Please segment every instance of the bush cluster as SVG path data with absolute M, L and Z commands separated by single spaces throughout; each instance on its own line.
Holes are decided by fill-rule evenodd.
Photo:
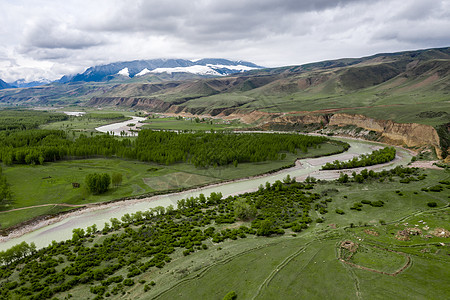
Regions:
M 385 148 L 378 150 L 373 151 L 371 154 L 363 154 L 348 161 L 342 161 L 336 160 L 332 163 L 326 163 L 321 169 L 325 170 L 346 169 L 370 166 L 378 164 L 385 163 L 391 161 L 395 158 L 396 152 L 395 148 L 391 147 L 385 147 Z

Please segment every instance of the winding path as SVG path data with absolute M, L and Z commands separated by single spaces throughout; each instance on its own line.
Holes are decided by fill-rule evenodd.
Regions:
M 55 206 L 74 207 L 82 207 L 89 206 L 89 204 L 83 204 L 79 205 L 75 204 L 59 203 L 48 203 L 50 204 L 46 204 L 30 206 L 18 208 L 13 209 L 4 211 L 0 211 L 0 215 L 2 213 L 6 213 L 10 212 L 23 210 L 35 208 L 50 206 Z

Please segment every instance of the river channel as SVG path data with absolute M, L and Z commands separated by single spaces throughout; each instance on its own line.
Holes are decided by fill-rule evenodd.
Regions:
M 76 228 L 85 228 L 94 224 L 100 229 L 112 218 L 120 219 L 122 215 L 160 206 L 166 207 L 172 205 L 176 208 L 178 200 L 189 197 L 195 197 L 202 193 L 206 196 L 213 192 L 220 193 L 225 197 L 254 191 L 258 189 L 259 185 L 284 179 L 288 174 L 298 180 L 303 180 L 308 176 L 312 176 L 318 179 L 334 179 L 339 177 L 339 171 L 320 171 L 321 166 L 328 162 L 336 160 L 347 160 L 364 153 L 369 153 L 385 145 L 376 143 L 359 140 L 343 138 L 335 138 L 349 143 L 351 147 L 347 152 L 325 157 L 297 160 L 295 166 L 275 173 L 223 183 L 210 185 L 205 187 L 182 192 L 139 199 L 116 202 L 105 205 L 83 209 L 55 219 L 50 224 L 20 236 L 0 237 L 0 250 L 4 250 L 23 241 L 29 243 L 34 242 L 38 248 L 45 247 L 53 241 L 63 241 L 72 237 L 72 230 Z M 388 163 L 370 167 L 375 170 L 390 169 L 400 165 L 405 165 L 411 161 L 411 155 L 407 150 L 397 147 L 397 158 Z M 345 172 L 350 173 L 360 169 L 352 169 Z
M 122 132 L 125 136 L 137 136 L 137 134 L 138 128 L 145 124 L 141 123 L 142 120 L 143 122 L 146 118 L 142 117 L 132 116 L 132 119 L 123 122 L 110 124 L 108 125 L 101 126 L 96 128 L 97 131 L 105 133 L 109 133 L 116 136 L 120 136 Z

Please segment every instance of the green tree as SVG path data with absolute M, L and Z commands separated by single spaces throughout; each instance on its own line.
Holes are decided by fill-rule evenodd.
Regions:
M 338 182 L 343 183 L 347 183 L 349 181 L 349 177 L 348 175 L 344 173 L 340 173 L 340 178 L 339 176 Z
M 256 217 L 257 213 L 257 209 L 252 205 L 248 204 L 245 200 L 246 199 L 238 199 L 234 204 L 234 210 L 236 217 L 240 219 L 245 221 L 250 220 Z
M 111 178 L 112 184 L 114 187 L 118 187 L 122 182 L 122 174 L 120 173 L 113 173 Z
M 111 176 L 106 173 L 101 174 L 99 173 L 91 173 L 93 174 L 88 174 L 85 179 L 85 182 L 90 192 L 94 194 L 99 194 L 103 193 L 107 191 L 111 181 Z

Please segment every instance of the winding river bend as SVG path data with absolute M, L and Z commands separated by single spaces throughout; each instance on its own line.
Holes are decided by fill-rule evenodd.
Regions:
M 34 242 L 38 248 L 46 247 L 53 241 L 63 241 L 72 237 L 72 230 L 76 228 L 84 228 L 96 224 L 99 229 L 103 228 L 105 222 L 109 222 L 110 218 L 118 218 L 127 213 L 142 211 L 159 206 L 166 207 L 170 205 L 176 206 L 178 200 L 189 197 L 195 197 L 202 193 L 208 195 L 213 192 L 220 192 L 225 197 L 249 192 L 256 191 L 260 185 L 268 182 L 272 183 L 285 178 L 288 174 L 298 180 L 303 180 L 308 176 L 312 176 L 318 179 L 333 179 L 338 178 L 341 171 L 320 171 L 321 166 L 328 162 L 336 160 L 347 160 L 364 153 L 369 153 L 379 148 L 382 144 L 352 139 L 337 138 L 350 144 L 350 148 L 347 152 L 326 157 L 297 160 L 296 166 L 282 170 L 276 173 L 263 175 L 247 179 L 236 180 L 231 182 L 210 185 L 205 187 L 177 193 L 156 196 L 140 199 L 117 202 L 76 211 L 50 221 L 50 224 L 22 235 L 18 234 L 6 237 L 0 237 L 0 250 L 5 250 L 23 241 L 29 243 Z M 397 146 L 397 157 L 389 163 L 373 166 L 368 168 L 376 170 L 393 168 L 399 165 L 406 165 L 411 159 L 411 153 Z M 350 173 L 360 169 L 352 169 L 344 172 Z
M 143 125 L 145 124 L 139 122 L 143 121 L 147 118 L 142 117 L 132 116 L 132 119 L 123 122 L 115 123 L 98 127 L 97 126 L 96 130 L 104 133 L 109 133 L 116 136 L 120 136 L 122 132 L 127 136 L 136 136 L 137 134 L 137 129 Z M 132 124 L 134 124 L 134 126 L 128 126 Z M 130 131 L 130 129 L 134 130 L 135 131 Z

